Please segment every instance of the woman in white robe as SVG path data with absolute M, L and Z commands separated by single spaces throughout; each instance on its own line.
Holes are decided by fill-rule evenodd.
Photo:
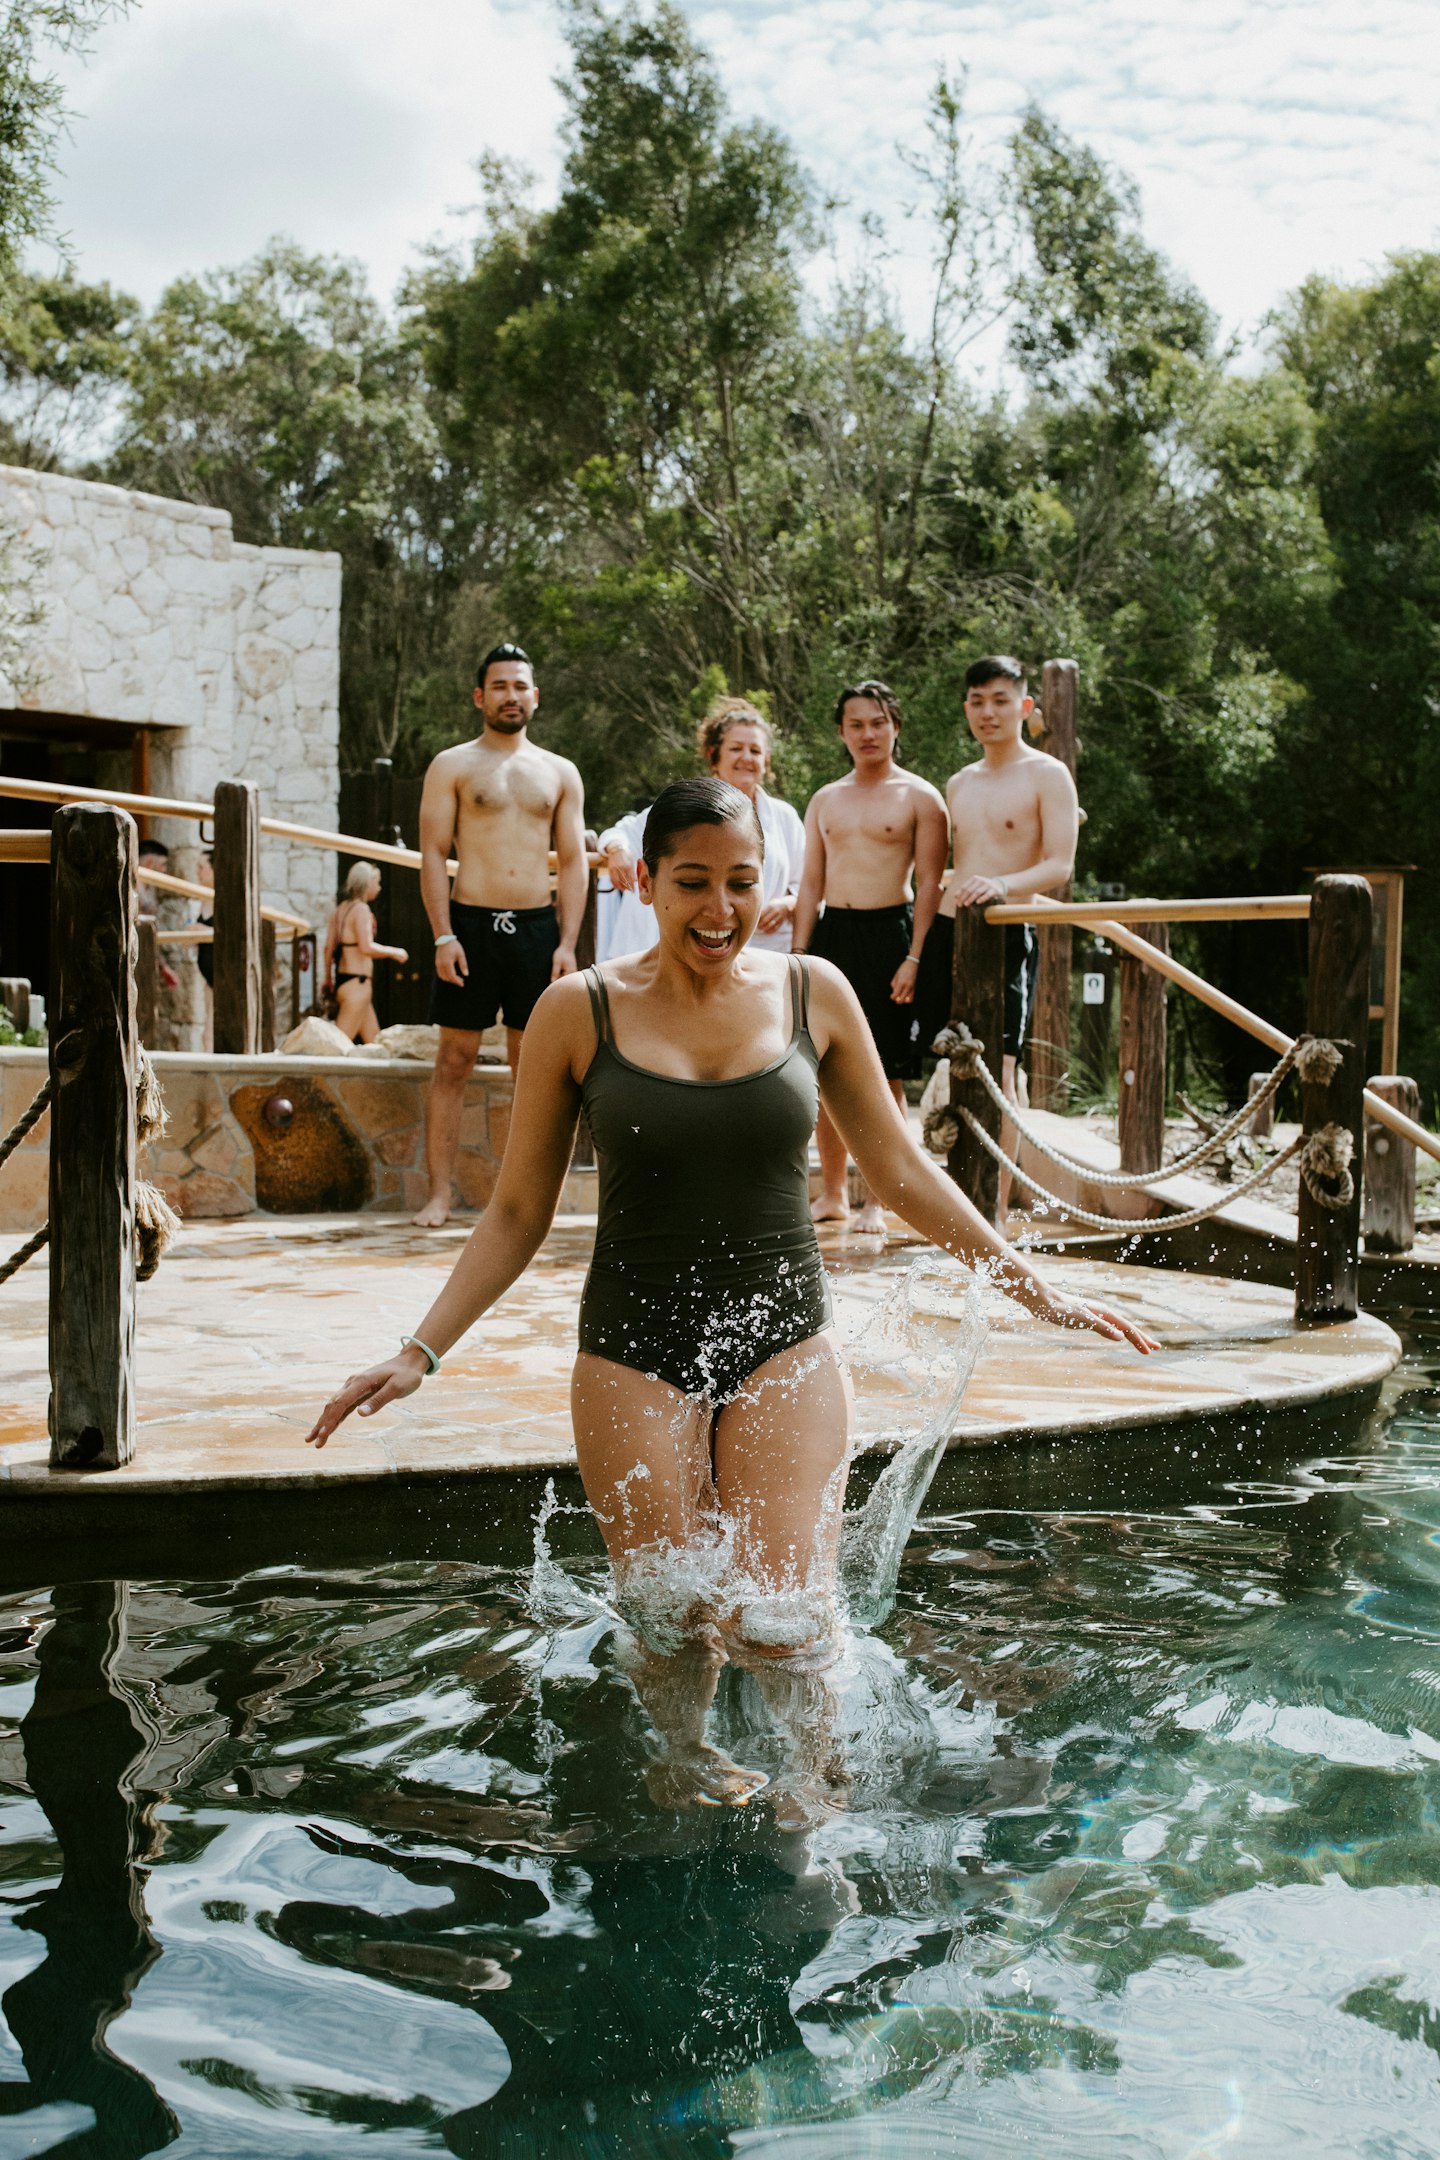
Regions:
M 725 697 L 715 701 L 697 730 L 697 749 L 707 769 L 744 792 L 755 804 L 765 842 L 762 910 L 752 947 L 788 952 L 791 945 L 791 923 L 804 861 L 805 839 L 803 820 L 792 805 L 767 793 L 762 783 L 770 775 L 773 734 L 768 722 L 745 699 Z M 601 876 L 597 920 L 597 959 L 601 961 L 644 950 L 658 942 L 655 914 L 637 894 L 635 875 L 648 808 L 625 815 L 601 835 L 599 845 L 608 862 Z

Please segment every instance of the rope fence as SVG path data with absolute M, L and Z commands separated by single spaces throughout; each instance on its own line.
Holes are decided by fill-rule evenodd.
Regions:
M 1344 1044 L 1306 1035 L 1292 1043 L 1255 1095 L 1198 1147 L 1159 1169 L 1131 1173 L 1103 1171 L 1068 1155 L 1045 1139 L 1003 1092 L 986 1063 L 980 1041 L 962 1024 L 943 1030 L 933 1045 L 936 1054 L 950 1058 L 951 1081 L 977 1079 L 1003 1116 L 1041 1157 L 1087 1184 L 1122 1190 L 1151 1189 L 1159 1179 L 1180 1175 L 1216 1155 L 1271 1100 L 1292 1070 L 1304 1084 L 1325 1084 L 1342 1065 Z M 1238 1185 L 1229 1185 L 1202 1207 L 1125 1226 L 1127 1235 L 1143 1236 L 1176 1231 L 1207 1221 L 1271 1180 L 1286 1164 L 1298 1158 L 1301 1177 L 1317 1205 L 1336 1212 L 1349 1206 L 1354 1197 L 1353 1137 L 1347 1128 L 1330 1122 L 1308 1136 L 1302 1134 Z M 954 1148 L 963 1124 L 1001 1167 L 1057 1214 L 1099 1229 L 1114 1230 L 1117 1219 L 1056 1195 L 1012 1157 L 969 1108 L 952 1106 L 933 1109 L 924 1122 L 924 1141 L 931 1152 L 948 1155 Z
M 158 1189 L 144 1179 L 136 1179 L 134 1199 L 137 1281 L 149 1280 L 155 1273 L 167 1246 L 180 1227 L 180 1220 Z M 164 1135 L 168 1119 L 157 1077 L 147 1052 L 141 1047 L 138 1052 L 135 1104 L 136 1141 L 139 1146 Z M 48 1075 L 34 1099 L 0 1144 L 0 1169 L 50 1107 L 53 1093 L 53 1074 Z M 49 1221 L 0 1265 L 0 1285 L 4 1284 L 47 1245 L 50 1235 Z M 56 1047 L 57 1062 L 66 1063 L 64 1042 Z

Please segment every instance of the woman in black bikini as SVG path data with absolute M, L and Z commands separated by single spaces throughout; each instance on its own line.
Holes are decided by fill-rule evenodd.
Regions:
M 336 1023 L 351 1041 L 373 1042 L 380 1032 L 373 1001 L 374 961 L 381 957 L 403 964 L 408 958 L 407 950 L 376 943 L 376 926 L 371 904 L 380 892 L 381 876 L 375 865 L 358 860 L 347 875 L 345 897 L 332 913 L 327 930 L 324 953 L 324 988 L 336 992 Z
M 715 1669 L 727 1652 L 750 1664 L 806 1662 L 826 1636 L 851 1427 L 849 1388 L 808 1203 L 808 1142 L 822 1098 L 872 1190 L 925 1236 L 965 1260 L 988 1262 L 999 1285 L 1041 1318 L 1151 1349 L 1154 1343 L 1120 1315 L 1061 1297 L 989 1227 L 914 1139 L 892 1098 L 854 991 L 829 963 L 745 949 L 761 909 L 763 842 L 752 805 L 727 783 L 707 778 L 674 783 L 654 803 L 645 830 L 639 890 L 659 916 L 658 947 L 550 985 L 525 1034 L 507 1151 L 493 1199 L 435 1303 L 397 1356 L 346 1382 L 307 1436 L 320 1446 L 354 1408 L 367 1415 L 414 1391 L 445 1353 L 521 1274 L 550 1228 L 583 1105 L 595 1137 L 601 1180 L 596 1246 L 582 1301 L 571 1405 L 581 1475 L 611 1554 L 619 1591 L 642 1590 L 653 1622 L 657 1584 L 671 1584 L 667 1649 L 693 1658 L 692 1684 L 677 1686 L 675 1656 L 633 1674 L 653 1717 L 692 1774 L 691 1796 L 744 1803 L 757 1784 L 705 1746 L 702 1729 Z M 716 1598 L 704 1589 L 706 1557 L 723 1544 L 726 1562 Z

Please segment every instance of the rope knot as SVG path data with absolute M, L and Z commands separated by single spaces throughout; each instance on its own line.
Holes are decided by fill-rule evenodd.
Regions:
M 924 1121 L 923 1136 L 925 1147 L 934 1154 L 948 1156 L 957 1145 L 961 1128 L 959 1119 L 955 1112 L 946 1106 L 930 1110 Z
M 1354 1149 L 1353 1135 L 1348 1128 L 1332 1122 L 1320 1127 L 1306 1139 L 1300 1157 L 1301 1176 L 1313 1200 L 1326 1209 L 1340 1211 L 1350 1205 L 1356 1191 L 1351 1169 Z
M 1295 1046 L 1295 1067 L 1303 1085 L 1328 1085 L 1343 1064 L 1345 1049 L 1350 1047 L 1349 1043 L 1310 1036 L 1301 1036 Z
M 949 1058 L 951 1081 L 977 1078 L 983 1059 L 983 1044 L 961 1020 L 943 1029 L 933 1042 L 932 1049 L 937 1056 Z

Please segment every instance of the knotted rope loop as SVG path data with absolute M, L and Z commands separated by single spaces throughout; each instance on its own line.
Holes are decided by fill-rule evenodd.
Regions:
M 180 1227 L 180 1220 L 163 1196 L 150 1182 L 137 1178 L 134 1196 L 134 1219 L 137 1281 L 145 1281 L 154 1276 L 166 1247 Z M 137 1142 L 141 1144 L 162 1136 L 169 1122 L 152 1062 L 142 1046 L 137 1057 L 135 1108 Z M 0 1146 L 0 1167 L 38 1121 L 52 1101 L 53 1077 L 48 1076 L 35 1099 Z M 61 1071 L 62 1083 L 83 1064 L 83 1037 L 77 1029 L 57 1044 L 55 1061 Z M 1 1285 L 49 1242 L 49 1222 L 0 1266 Z
M 1320 1127 L 1305 1140 L 1301 1155 L 1299 1171 L 1312 1200 L 1325 1209 L 1338 1212 L 1351 1204 L 1356 1193 L 1351 1166 L 1354 1150 L 1354 1139 L 1349 1129 L 1331 1121 Z
M 1348 1041 L 1302 1036 L 1297 1041 L 1292 1055 L 1301 1082 L 1305 1085 L 1328 1085 L 1344 1062 L 1344 1051 L 1352 1046 Z
M 969 1029 L 962 1020 L 944 1028 L 931 1045 L 935 1055 L 949 1058 L 952 1081 L 982 1078 L 987 1071 L 983 1057 L 983 1043 Z

